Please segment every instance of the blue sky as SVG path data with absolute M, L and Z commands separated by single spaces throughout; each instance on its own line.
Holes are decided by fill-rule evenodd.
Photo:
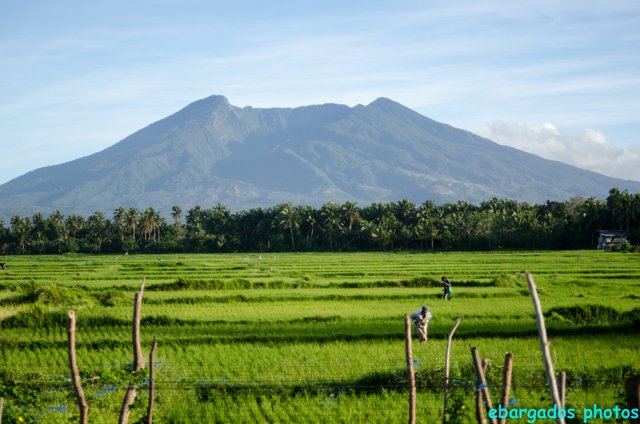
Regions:
M 102 150 L 137 130 L 176 111 L 195 100 L 214 94 L 224 94 L 234 106 L 289 107 L 323 103 L 367 104 L 379 97 L 389 97 L 435 120 L 473 131 L 503 144 L 621 178 L 640 179 L 640 2 L 634 1 L 339 1 L 109 1 L 3 1 L 0 14 L 0 145 L 3 153 L 0 184 L 36 168 L 61 163 Z

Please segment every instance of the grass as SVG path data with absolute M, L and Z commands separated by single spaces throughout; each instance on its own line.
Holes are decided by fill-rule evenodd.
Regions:
M 568 402 L 573 405 L 613 405 L 621 399 L 622 380 L 639 370 L 640 261 L 636 255 L 586 251 L 544 252 L 446 253 L 360 253 L 88 256 L 80 255 L 8 257 L 8 270 L 0 275 L 0 391 L 8 406 L 6 422 L 22 418 L 36 422 L 66 422 L 76 414 L 69 385 L 66 351 L 66 310 L 73 308 L 78 312 L 78 361 L 89 398 L 91 422 L 114 422 L 129 377 L 132 300 L 142 278 L 147 278 L 143 306 L 143 348 L 148 351 L 153 336 L 159 339 L 156 418 L 161 422 L 406 422 L 406 406 L 403 315 L 427 303 L 435 316 L 429 326 L 430 342 L 413 346 L 418 374 L 420 421 L 440 420 L 442 397 L 441 389 L 446 335 L 457 315 L 464 318 L 452 345 L 452 377 L 456 382 L 456 414 L 463 415 L 473 404 L 470 346 L 477 346 L 482 356 L 492 359 L 489 369 L 490 386 L 499 385 L 504 353 L 510 350 L 514 356 L 514 399 L 527 408 L 549 406 L 532 307 L 522 272 L 531 270 L 539 286 L 557 370 L 567 370 L 569 382 Z M 443 274 L 453 282 L 453 301 L 443 303 L 437 283 Z M 143 417 L 145 396 L 143 392 L 131 419 Z

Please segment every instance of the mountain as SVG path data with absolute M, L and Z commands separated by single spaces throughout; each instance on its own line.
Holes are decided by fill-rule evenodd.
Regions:
M 220 202 L 234 210 L 285 203 L 321 205 L 326 202 L 356 201 L 363 205 L 405 198 L 417 203 L 430 199 L 437 202 L 465 200 L 475 203 L 494 197 L 534 202 L 565 200 L 577 195 L 604 198 L 612 187 L 640 192 L 640 182 L 619 180 L 499 145 L 489 140 L 428 118 L 389 99 L 380 98 L 365 106 L 329 104 L 292 108 L 236 108 L 223 96 L 212 96 L 193 103 L 174 114 L 138 131 L 103 151 L 63 164 L 37 169 L 0 186 L 0 216 L 29 215 L 36 211 L 90 214 L 99 209 L 110 213 L 118 206 L 145 208 L 151 206 L 167 215 L 172 205 L 179 205 L 185 210 L 195 205 L 210 207 Z

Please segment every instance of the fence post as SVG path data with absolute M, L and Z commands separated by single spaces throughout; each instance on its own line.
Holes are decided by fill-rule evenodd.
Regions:
M 143 279 L 139 290 L 135 296 L 132 332 L 132 339 L 134 351 L 134 371 L 137 371 L 145 367 L 145 360 L 141 346 L 140 325 L 142 301 L 145 279 Z
M 147 424 L 153 424 L 153 411 L 155 399 L 155 356 L 157 348 L 157 341 L 154 336 L 149 358 L 149 400 L 147 412 Z
M 505 359 L 503 375 L 503 385 L 501 395 L 500 405 L 505 409 L 507 409 L 510 395 L 511 382 L 512 378 L 512 365 L 513 361 L 511 352 L 507 352 L 505 355 Z M 506 417 L 504 418 L 499 418 L 499 424 L 506 424 Z
M 482 394 L 476 390 L 475 401 L 476 416 L 478 423 L 479 424 L 486 424 L 486 419 L 484 415 L 482 399 Z
M 558 406 L 565 409 L 566 393 L 566 373 L 565 371 L 561 371 L 558 375 L 557 379 L 557 383 L 559 395 L 560 403 L 562 403 Z
M 130 406 L 134 403 L 137 393 L 136 388 L 134 384 L 129 384 L 125 393 L 125 397 L 124 397 L 122 406 L 120 412 L 118 422 L 120 424 L 124 424 L 128 423 L 130 412 Z
M 140 326 L 142 301 L 145 279 L 143 279 L 139 291 L 135 294 L 134 301 L 132 328 L 132 340 L 134 357 L 133 368 L 134 373 L 144 368 L 145 362 L 141 347 Z M 130 412 L 129 409 L 134 402 L 137 394 L 137 390 L 134 384 L 129 384 L 125 393 L 119 417 L 118 424 L 127 424 Z
M 482 395 L 481 391 L 476 390 L 476 416 L 479 424 L 483 424 L 487 422 L 484 416 L 483 410 Z M 489 362 L 489 358 L 484 358 L 481 363 L 483 372 L 486 378 Z
M 535 283 L 532 276 L 529 272 L 526 272 L 526 277 L 534 308 L 538 330 L 540 343 L 546 375 L 550 393 L 554 404 L 559 408 L 563 406 L 561 402 L 558 390 L 554 368 L 549 348 L 550 344 L 548 340 L 546 330 L 544 318 Z M 560 418 L 558 413 L 558 416 L 555 420 L 556 424 L 565 424 L 564 418 Z
M 458 317 L 447 338 L 446 352 L 445 357 L 445 365 L 444 388 L 444 403 L 442 419 L 442 424 L 446 424 L 447 420 L 446 418 L 448 398 L 449 379 L 450 363 L 450 350 L 453 336 L 459 325 L 461 321 L 461 317 Z
M 405 315 L 405 341 L 406 357 L 409 387 L 409 424 L 415 424 L 416 420 L 416 391 L 415 376 L 413 366 L 412 341 L 411 318 L 407 315 Z
M 67 331 L 68 335 L 68 358 L 72 381 L 80 412 L 80 424 L 88 424 L 88 406 L 81 383 L 76 357 L 75 341 L 76 323 L 76 316 L 74 311 L 70 310 L 68 313 L 69 322 Z
M 476 347 L 471 347 L 471 351 L 473 359 L 474 364 L 478 378 L 480 384 L 477 390 L 481 391 L 485 401 L 488 410 L 494 409 L 493 408 L 485 375 L 484 368 L 485 368 L 482 363 Z M 478 411 L 480 415 L 483 418 L 481 401 L 480 404 L 480 411 Z M 497 424 L 495 419 L 490 418 L 491 424 Z

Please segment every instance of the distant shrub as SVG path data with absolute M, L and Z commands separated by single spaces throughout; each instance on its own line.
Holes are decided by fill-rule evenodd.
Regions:
M 615 245 L 614 247 L 614 251 L 618 251 L 626 253 L 636 253 L 640 252 L 640 245 L 633 245 L 628 241 L 623 244 Z
M 416 277 L 410 280 L 406 280 L 401 282 L 403 287 L 438 287 L 442 284 L 440 281 L 432 277 L 420 276 L 422 277 Z
M 68 317 L 66 313 L 62 312 L 51 312 L 39 305 L 34 305 L 30 309 L 18 313 L 12 316 L 6 318 L 0 322 L 0 326 L 3 328 L 48 328 L 66 326 L 68 322 Z
M 291 320 L 290 323 L 318 323 L 335 322 L 339 321 L 343 318 L 337 314 L 332 316 L 310 316 Z
M 87 291 L 81 288 L 71 288 L 54 284 L 50 284 L 40 285 L 32 282 L 20 285 L 19 290 L 19 294 L 3 299 L 2 304 L 34 304 L 50 306 L 59 306 L 84 305 L 93 303 L 93 300 Z
M 50 311 L 40 305 L 34 305 L 29 309 L 6 318 L 0 322 L 0 328 L 66 328 L 69 321 L 67 312 L 63 311 Z M 77 322 L 78 328 L 87 327 L 92 328 L 96 327 L 117 326 L 129 326 L 131 325 L 129 320 L 106 316 L 79 316 Z
M 102 306 L 113 307 L 111 306 L 125 305 L 132 302 L 131 296 L 128 296 L 120 290 L 114 289 L 108 289 L 108 290 L 97 292 L 92 294 L 97 303 Z
M 601 324 L 618 322 L 624 320 L 626 321 L 624 314 L 620 314 L 617 310 L 609 306 L 594 304 L 588 304 L 584 305 L 580 305 L 564 307 L 556 307 L 552 308 L 545 313 L 546 316 L 553 317 L 557 319 L 570 321 L 577 324 Z
M 155 326 L 164 327 L 176 326 L 193 325 L 197 325 L 199 321 L 191 320 L 187 320 L 169 317 L 165 315 L 159 315 L 155 316 L 146 316 L 141 318 L 141 325 Z
M 407 375 L 405 370 L 398 370 L 396 371 L 375 371 L 362 377 L 354 382 L 354 386 L 360 391 L 365 392 L 381 392 L 387 390 L 400 390 L 406 387 L 407 381 Z
M 406 280 L 384 280 L 374 281 L 352 282 L 330 283 L 325 287 L 340 288 L 410 288 L 433 287 L 441 287 L 441 281 L 432 277 L 422 276 L 421 276 Z M 475 286 L 475 284 L 465 284 L 465 286 Z
M 640 308 L 635 308 L 631 310 L 622 314 L 621 313 L 622 320 L 627 321 L 633 322 L 638 326 L 640 326 Z
M 626 239 L 622 238 L 615 238 L 611 247 L 611 251 L 615 252 L 634 253 L 638 252 L 638 246 L 634 246 L 631 242 Z
M 498 275 L 491 280 L 490 285 L 496 287 L 508 288 L 513 287 L 526 287 L 524 274 L 520 273 L 503 273 Z
M 154 284 L 146 286 L 145 289 L 149 291 L 163 291 L 186 290 L 218 289 L 225 287 L 222 281 L 216 280 L 187 279 L 183 278 L 180 278 L 172 283 Z

